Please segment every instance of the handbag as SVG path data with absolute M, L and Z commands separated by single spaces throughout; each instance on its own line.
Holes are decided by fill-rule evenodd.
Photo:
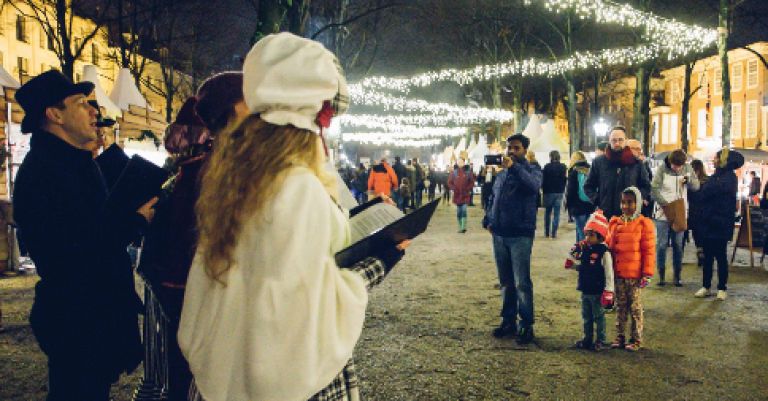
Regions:
M 682 198 L 671 202 L 666 205 L 662 206 L 665 215 L 671 227 L 674 232 L 682 232 L 688 229 L 685 206 L 685 202 Z

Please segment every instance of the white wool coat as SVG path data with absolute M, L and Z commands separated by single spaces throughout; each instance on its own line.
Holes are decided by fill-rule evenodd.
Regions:
M 347 216 L 332 200 L 316 176 L 307 168 L 294 168 L 274 198 L 265 208 L 265 218 L 253 217 L 246 220 L 234 252 L 234 266 L 223 276 L 226 286 L 207 277 L 199 251 L 189 274 L 178 337 L 180 347 L 188 361 L 199 391 L 206 401 L 267 400 L 306 400 L 330 383 L 348 362 L 362 330 L 368 296 L 364 279 L 353 270 L 339 269 L 334 260 L 334 254 L 348 245 L 350 235 Z

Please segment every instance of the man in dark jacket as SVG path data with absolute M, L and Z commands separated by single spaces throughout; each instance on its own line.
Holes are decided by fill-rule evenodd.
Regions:
M 501 325 L 493 331 L 493 335 L 498 338 L 517 334 L 519 343 L 523 344 L 530 343 L 533 339 L 534 310 L 533 299 L 533 287 L 530 276 L 530 259 L 536 225 L 536 201 L 541 186 L 542 172 L 539 168 L 528 163 L 525 157 L 530 140 L 520 133 L 507 138 L 507 156 L 504 161 L 504 170 L 497 175 L 493 189 L 493 200 L 482 224 L 492 233 L 495 259 L 501 287 L 502 298 Z M 517 319 L 520 315 L 519 333 Z
M 632 186 L 637 187 L 641 192 L 644 205 L 648 201 L 650 194 L 650 181 L 647 170 L 626 145 L 626 132 L 625 128 L 618 126 L 611 131 L 609 138 L 610 148 L 606 149 L 606 154 L 595 159 L 584 187 L 585 192 L 595 206 L 602 209 L 607 219 L 621 215 L 620 200 L 623 189 Z
M 103 176 L 87 148 L 88 143 L 96 139 L 96 112 L 85 98 L 95 87 L 90 83 L 74 84 L 59 71 L 49 71 L 34 78 L 19 89 L 15 97 L 25 112 L 21 132 L 32 133 L 30 149 L 19 170 L 13 196 L 15 219 L 40 276 L 30 317 L 31 326 L 39 345 L 48 358 L 48 400 L 109 400 L 110 384 L 116 381 L 121 373 L 133 371 L 141 361 L 142 354 L 137 319 L 141 303 L 135 291 L 130 259 L 125 247 L 153 215 L 152 206 L 157 199 L 148 202 L 135 213 L 110 210 L 106 207 L 107 191 Z
M 560 162 L 560 155 L 558 151 L 554 150 L 550 152 L 550 163 L 546 164 L 543 169 L 543 177 L 542 188 L 545 211 L 545 237 L 549 237 L 556 238 L 559 221 L 560 212 L 567 179 L 566 172 L 567 170 L 566 165 Z

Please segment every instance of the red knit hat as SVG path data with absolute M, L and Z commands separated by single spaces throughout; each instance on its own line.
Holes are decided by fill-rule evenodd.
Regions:
M 608 222 L 601 209 L 597 209 L 594 213 L 591 214 L 588 220 L 584 229 L 584 232 L 591 231 L 601 234 L 603 238 L 607 238 L 608 230 Z

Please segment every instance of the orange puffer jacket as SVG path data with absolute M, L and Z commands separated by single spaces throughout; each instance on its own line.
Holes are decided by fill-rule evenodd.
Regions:
M 644 276 L 649 277 L 653 276 L 655 272 L 656 256 L 656 229 L 651 219 L 641 215 L 637 218 L 628 222 L 623 221 L 620 217 L 614 216 L 609 223 L 608 245 L 613 255 L 615 274 L 617 278 L 628 279 L 638 279 Z

